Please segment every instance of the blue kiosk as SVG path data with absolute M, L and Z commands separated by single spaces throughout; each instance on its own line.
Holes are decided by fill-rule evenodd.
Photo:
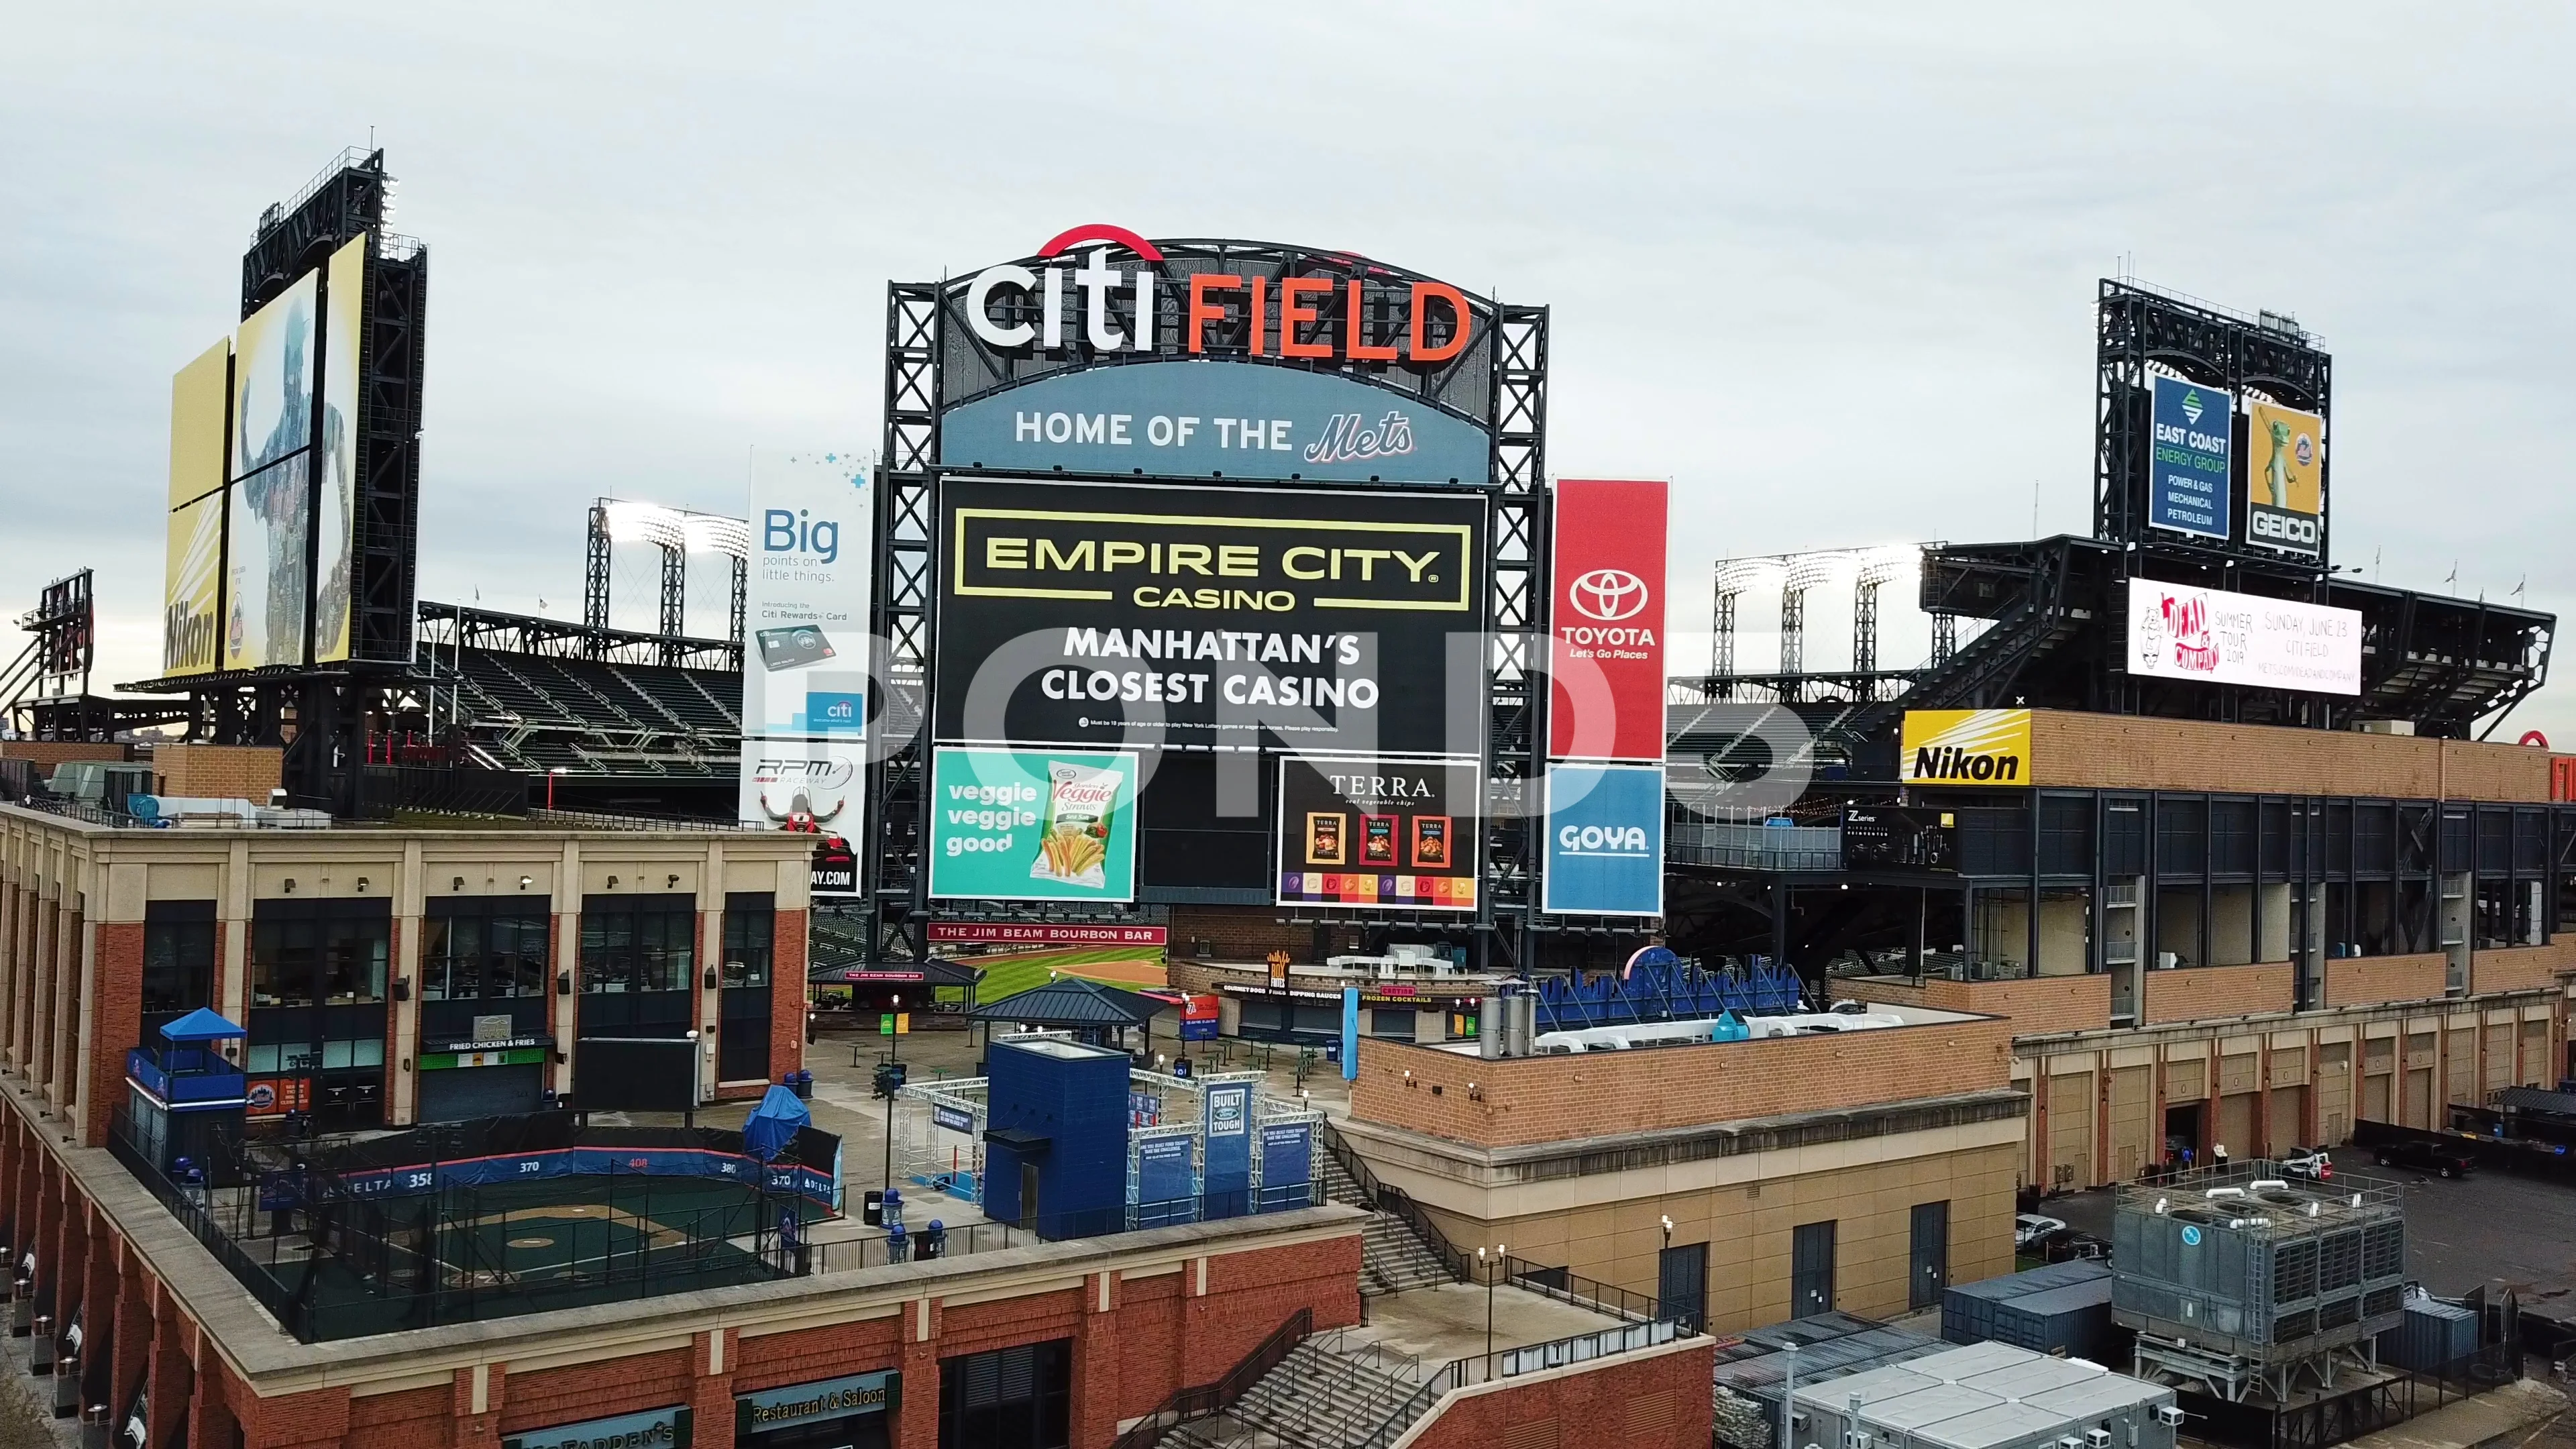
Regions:
M 201 1183 L 231 1169 L 230 1145 L 241 1140 L 247 1103 L 247 1083 L 242 1070 L 219 1051 L 219 1043 L 245 1039 L 246 1031 L 210 1009 L 201 1008 L 161 1027 L 162 1045 L 128 1050 L 128 1126 L 133 1145 L 155 1169 L 176 1183 L 184 1176 L 183 1160 L 204 1172 Z

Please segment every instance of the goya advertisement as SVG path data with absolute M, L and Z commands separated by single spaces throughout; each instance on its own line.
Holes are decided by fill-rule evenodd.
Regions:
M 2274 404 L 2249 400 L 2246 410 L 2247 541 L 2304 556 L 2319 556 L 2322 544 L 2322 506 L 2325 459 L 2324 421 L 2320 415 Z
M 1547 819 L 1543 907 L 1547 912 L 1651 917 L 1663 914 L 1663 845 L 1666 789 L 1662 765 L 1550 764 L 1546 778 Z
M 1135 899 L 1136 809 L 1140 757 L 1127 753 L 943 747 L 934 751 L 928 803 L 930 895 L 950 899 L 1123 902 Z
M 1468 911 L 1476 908 L 1483 788 L 1478 761 L 1290 756 L 1280 759 L 1276 822 L 1278 903 Z
M 2152 442 L 2148 522 L 2155 528 L 2225 541 L 2232 527 L 2231 465 L 2232 403 L 2228 392 L 2168 377 L 2153 377 L 2152 384 Z
M 1484 628 L 1487 507 L 1483 494 L 1365 493 L 949 478 L 942 483 L 938 669 L 934 718 L 938 739 L 978 743 L 1158 744 L 1205 750 L 1276 748 L 1410 754 L 1445 752 L 1452 639 Z M 1463 651 L 1469 719 L 1482 681 L 1473 647 Z

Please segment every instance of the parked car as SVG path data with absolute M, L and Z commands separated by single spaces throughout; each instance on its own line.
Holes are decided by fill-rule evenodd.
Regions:
M 2017 1250 L 2030 1248 L 2068 1230 L 2068 1224 L 2059 1219 L 2032 1213 L 2021 1213 L 2016 1216 L 2015 1242 Z
M 2374 1149 L 2377 1165 L 2403 1167 L 2435 1174 L 2446 1179 L 2464 1177 L 2476 1166 L 2476 1157 L 2466 1148 L 2438 1142 L 2401 1141 L 2382 1143 Z
M 2314 1148 L 2293 1146 L 2285 1150 L 2278 1159 L 2278 1164 L 2285 1176 L 2299 1177 L 2321 1182 L 2331 1181 L 2333 1177 L 2333 1165 L 2328 1150 L 2321 1147 Z

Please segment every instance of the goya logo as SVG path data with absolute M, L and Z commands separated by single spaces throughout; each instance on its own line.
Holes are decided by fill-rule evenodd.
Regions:
M 1904 718 L 1900 744 L 1903 781 L 1910 784 L 2021 786 L 2031 784 L 2031 714 L 2027 709 L 1965 711 L 1909 711 Z
M 1569 854 L 1600 855 L 1650 855 L 1655 850 L 1643 826 L 1607 826 L 1566 824 L 1558 829 L 1559 848 Z
M 1196 272 L 1170 283 L 1182 320 L 1178 352 L 1204 354 L 1213 329 L 1220 346 L 1249 355 L 1427 365 L 1454 359 L 1467 348 L 1475 332 L 1472 312 L 1461 290 L 1440 282 L 1374 283 L 1355 277 L 1247 273 Z M 966 321 L 975 338 L 996 349 L 1060 352 L 1079 342 L 1095 353 L 1156 352 L 1166 344 L 1161 331 L 1166 285 L 1158 270 L 1165 256 L 1152 242 L 1124 227 L 1095 223 L 1070 228 L 1042 245 L 1036 257 L 1052 264 L 1036 269 L 1014 263 L 988 267 L 971 279 L 964 294 Z M 1141 263 L 1130 272 L 1110 265 L 1112 251 L 1125 251 Z M 1398 338 L 1387 334 L 1399 315 L 1407 322 Z

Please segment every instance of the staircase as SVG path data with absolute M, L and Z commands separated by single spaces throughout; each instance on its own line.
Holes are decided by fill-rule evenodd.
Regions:
M 1402 1218 L 1380 1208 L 1372 1193 L 1354 1177 L 1335 1151 L 1318 1153 L 1327 1201 L 1368 1209 L 1372 1213 L 1363 1230 L 1362 1296 L 1381 1296 L 1414 1288 L 1460 1281 Z
M 1172 1428 L 1161 1442 L 1176 1449 L 1247 1449 L 1285 1444 L 1317 1449 L 1391 1442 L 1439 1398 L 1426 1391 L 1419 1363 L 1408 1355 L 1394 1354 L 1346 1329 L 1301 1342 L 1282 1362 L 1250 1386 L 1224 1414 Z

